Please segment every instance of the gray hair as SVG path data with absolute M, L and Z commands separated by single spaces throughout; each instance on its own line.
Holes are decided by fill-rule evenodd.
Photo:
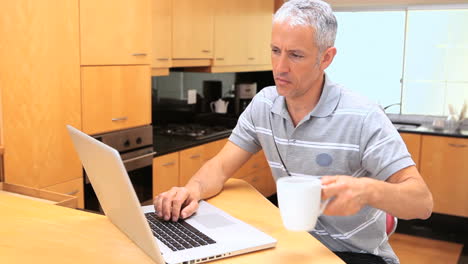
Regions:
M 315 39 L 320 53 L 333 46 L 335 41 L 337 29 L 337 21 L 329 4 L 320 0 L 291 0 L 284 3 L 275 14 L 273 18 L 273 23 L 278 23 L 285 22 L 292 26 L 312 26 L 315 30 Z

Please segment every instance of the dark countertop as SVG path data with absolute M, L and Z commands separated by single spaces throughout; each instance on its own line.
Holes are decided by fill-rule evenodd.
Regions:
M 462 138 L 468 138 L 468 127 L 464 125 L 461 130 L 451 131 L 440 129 L 433 129 L 430 124 L 435 117 L 428 116 L 394 115 L 389 114 L 389 117 L 392 121 L 395 125 L 398 131 L 402 133 L 409 133 L 429 135 Z M 206 139 L 199 140 L 195 140 L 191 138 L 182 136 L 171 136 L 156 134 L 156 132 L 153 136 L 155 155 L 155 157 L 179 151 L 229 137 L 229 134 L 220 135 Z M 420 126 L 415 126 L 410 124 L 420 124 Z
M 397 126 L 397 130 L 401 133 L 409 133 L 420 134 L 429 135 L 440 136 L 451 137 L 464 138 L 468 138 L 468 130 L 463 130 L 451 131 L 440 129 L 436 129 L 423 126 L 418 126 L 420 127 L 412 128 L 406 127 L 398 128 Z
M 182 136 L 170 136 L 164 135 L 154 134 L 153 139 L 153 143 L 155 153 L 154 157 L 160 156 L 193 147 L 214 141 L 222 139 L 229 137 L 229 134 L 212 137 L 207 139 L 197 140 Z

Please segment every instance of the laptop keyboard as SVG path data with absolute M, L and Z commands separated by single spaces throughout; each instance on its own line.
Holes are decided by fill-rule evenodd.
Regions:
M 167 221 L 159 218 L 153 211 L 149 213 L 144 213 L 149 223 L 151 229 L 155 237 L 156 237 L 163 243 L 173 251 L 177 251 L 217 243 L 215 241 L 198 230 L 192 226 L 182 219 L 177 222 Z

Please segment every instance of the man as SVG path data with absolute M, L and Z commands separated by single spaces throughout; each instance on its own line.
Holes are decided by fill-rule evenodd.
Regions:
M 162 218 L 173 221 L 191 216 L 197 209 L 199 200 L 215 195 L 222 190 L 224 182 L 256 152 L 263 148 L 275 179 L 296 175 L 300 176 L 321 177 L 324 188 L 322 194 L 323 200 L 333 197 L 311 234 L 323 243 L 348 263 L 399 263 L 398 259 L 389 245 L 385 227 L 386 212 L 401 219 L 428 218 L 432 210 L 432 196 L 415 166 L 399 134 L 380 108 L 329 80 L 323 71 L 331 64 L 336 53 L 334 43 L 337 26 L 336 20 L 329 5 L 319 0 L 292 0 L 285 3 L 274 15 L 271 46 L 273 71 L 276 87 L 267 87 L 260 91 L 240 117 L 237 125 L 227 143 L 218 155 L 204 165 L 191 179 L 185 187 L 176 187 L 154 198 L 154 205 Z

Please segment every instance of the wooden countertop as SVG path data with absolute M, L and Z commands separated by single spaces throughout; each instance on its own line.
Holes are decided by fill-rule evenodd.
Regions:
M 61 263 L 132 263 L 147 264 L 154 263 L 137 246 L 122 233 L 104 216 L 7 195 L 0 194 L 0 263 L 13 263 L 17 264 L 28 263 L 44 264 Z M 246 182 L 236 179 L 231 179 L 226 184 L 222 194 L 208 200 L 212 204 L 221 208 L 232 215 L 255 226 L 278 240 L 276 248 L 256 252 L 215 261 L 210 263 L 292 263 L 296 264 L 307 263 L 343 263 L 340 259 L 314 238 L 306 232 L 289 232 L 282 225 L 278 209 Z

